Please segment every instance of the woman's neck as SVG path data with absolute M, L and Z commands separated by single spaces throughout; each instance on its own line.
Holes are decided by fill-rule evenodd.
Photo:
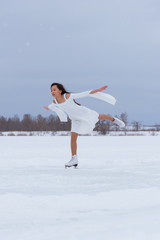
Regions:
M 63 103 L 65 101 L 64 96 L 65 95 L 60 95 L 56 97 L 57 102 L 59 103 Z

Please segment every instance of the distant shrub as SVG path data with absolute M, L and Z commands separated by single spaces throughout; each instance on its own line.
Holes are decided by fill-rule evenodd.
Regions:
M 154 131 L 152 131 L 151 134 L 151 136 L 157 136 L 157 133 Z
M 20 134 L 17 134 L 17 136 L 27 136 L 27 134 L 22 133 L 18 133 Z
M 127 134 L 127 136 L 145 136 L 145 134 L 141 134 L 135 133 L 137 134 Z
M 67 133 L 66 134 L 64 133 L 63 133 L 58 136 L 69 136 L 71 134 Z
M 91 136 L 91 134 L 79 134 L 79 136 Z
M 8 133 L 8 136 L 15 136 L 15 134 L 13 133 Z

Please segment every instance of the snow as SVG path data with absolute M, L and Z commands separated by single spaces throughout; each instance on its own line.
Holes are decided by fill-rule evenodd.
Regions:
M 6 131 L 4 132 L 0 132 L 0 136 L 70 136 L 70 131 L 12 131 L 8 132 Z M 131 136 L 160 136 L 160 131 L 154 129 L 150 130 L 145 129 L 141 131 L 133 131 L 132 129 L 128 129 L 126 132 L 122 130 L 123 131 L 110 131 L 107 133 L 105 134 L 108 136 L 126 136 L 124 135 Z M 85 134 L 88 136 L 99 136 L 104 135 L 97 131 L 94 131 L 90 134 Z
M 17 239 L 30 240 L 59 240 L 64 239 L 75 240 L 95 240 L 99 239 L 103 240 L 107 239 L 116 240 L 148 240 L 152 239 L 156 240 L 160 240 L 160 166 L 160 136 L 129 136 L 125 137 L 115 136 L 80 136 L 78 140 L 79 169 L 65 169 L 64 165 L 70 158 L 70 136 L 23 136 L 6 137 L 2 136 L 0 140 L 0 217 L 0 238 L 4 240 L 13 240 Z

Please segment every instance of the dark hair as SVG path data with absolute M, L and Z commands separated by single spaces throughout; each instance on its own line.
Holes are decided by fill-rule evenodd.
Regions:
M 58 83 L 52 83 L 50 88 L 52 88 L 52 86 L 56 85 L 58 89 L 62 91 L 61 94 L 62 95 L 64 95 L 66 93 L 71 93 L 67 91 L 66 90 L 65 88 L 62 84 Z
M 66 93 L 71 93 L 67 91 L 66 90 L 65 88 L 62 84 L 58 83 L 52 83 L 50 88 L 51 90 L 52 86 L 56 85 L 58 89 L 62 91 L 61 94 L 62 95 L 64 95 Z M 80 104 L 78 103 L 73 99 L 76 104 L 80 106 Z

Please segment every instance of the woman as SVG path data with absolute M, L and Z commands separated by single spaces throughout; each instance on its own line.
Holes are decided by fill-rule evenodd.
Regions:
M 79 98 L 90 96 L 98 98 L 108 102 L 112 104 L 114 104 L 116 100 L 111 95 L 107 94 L 101 94 L 99 93 L 107 88 L 107 86 L 102 87 L 98 89 L 85 92 L 79 93 L 76 94 L 67 92 L 62 84 L 58 83 L 53 83 L 51 86 L 51 93 L 54 98 L 53 103 L 48 106 L 49 107 L 43 107 L 47 110 L 52 110 L 56 112 L 59 117 L 61 121 L 67 121 L 67 119 L 66 112 L 71 121 L 71 148 L 72 156 L 71 160 L 67 163 L 66 162 L 65 167 L 73 167 L 71 166 L 77 167 L 78 165 L 77 148 L 77 140 L 78 134 L 84 134 L 91 133 L 94 128 L 96 123 L 100 120 L 108 120 L 114 123 L 115 123 L 121 127 L 125 126 L 124 122 L 118 119 L 105 114 L 98 114 L 97 112 L 83 106 L 77 103 L 74 99 Z

